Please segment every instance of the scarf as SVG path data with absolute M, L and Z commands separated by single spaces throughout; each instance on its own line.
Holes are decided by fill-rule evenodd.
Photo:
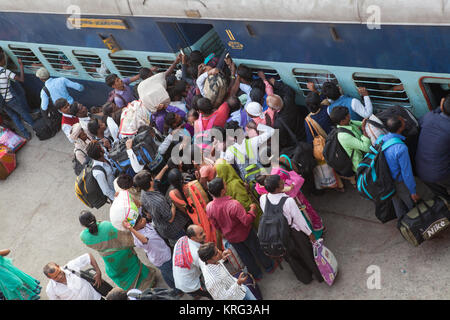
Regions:
M 178 266 L 176 267 L 191 269 L 191 268 L 193 261 L 192 255 L 191 255 L 189 247 L 188 238 L 187 236 L 182 236 L 178 241 L 175 247 L 174 262 L 174 266 Z

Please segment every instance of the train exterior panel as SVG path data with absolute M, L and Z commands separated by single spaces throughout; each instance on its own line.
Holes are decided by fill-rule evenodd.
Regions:
M 367 25 L 348 22 L 334 23 L 330 22 L 238 20 L 194 18 L 152 17 L 121 15 L 82 15 L 86 19 L 120 19 L 127 29 L 97 28 L 71 29 L 67 27 L 68 14 L 11 12 L 0 12 L 0 45 L 16 66 L 18 57 L 32 57 L 33 61 L 47 67 L 52 76 L 64 76 L 87 85 L 90 94 L 73 95 L 89 106 L 104 103 L 109 90 L 104 83 L 104 78 L 97 73 L 98 62 L 102 62 L 110 72 L 125 76 L 136 74 L 140 67 L 156 65 L 162 68 L 169 66 L 181 47 L 187 51 L 198 49 L 206 53 L 227 49 L 237 64 L 243 63 L 257 69 L 261 68 L 276 76 L 299 92 L 297 101 L 301 104 L 306 93 L 306 81 L 316 80 L 318 85 L 327 79 L 335 79 L 346 94 L 357 97 L 357 86 L 367 86 L 377 108 L 383 108 L 397 103 L 409 108 L 419 117 L 440 102 L 436 86 L 447 88 L 450 81 L 450 68 L 443 59 L 450 39 L 449 27 L 444 25 L 405 24 L 397 25 L 381 25 L 381 29 L 369 29 Z M 27 84 L 31 97 L 34 101 L 42 84 L 32 76 L 37 66 L 30 63 L 26 69 Z M 111 35 L 122 50 L 114 53 L 107 49 L 102 39 Z M 57 59 L 68 59 L 65 67 L 58 64 Z M 401 89 L 394 90 L 393 86 L 403 85 Z M 86 97 L 90 96 L 89 101 L 83 101 Z

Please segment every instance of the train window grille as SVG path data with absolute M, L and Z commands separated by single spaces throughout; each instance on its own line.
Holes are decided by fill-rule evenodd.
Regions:
M 268 67 L 260 67 L 253 65 L 243 64 L 246 66 L 250 68 L 252 72 L 254 80 L 255 79 L 259 79 L 258 72 L 261 71 L 265 74 L 267 80 L 271 79 L 269 78 L 273 78 L 277 81 L 281 81 L 281 78 L 278 72 L 274 69 L 272 69 Z
M 158 68 L 158 72 L 162 72 L 167 70 L 172 64 L 175 61 L 172 59 L 161 57 L 156 57 L 148 56 L 148 60 L 150 63 L 152 67 L 156 67 Z
M 307 86 L 308 82 L 314 83 L 316 89 L 320 92 L 324 82 L 334 82 L 335 84 L 339 84 L 334 74 L 328 71 L 321 70 L 307 71 L 300 69 L 294 69 L 293 74 L 298 85 L 304 97 L 306 97 L 310 91 Z
M 137 75 L 142 67 L 142 66 L 138 60 L 134 57 L 126 55 L 117 55 L 109 54 L 109 56 L 116 68 L 119 72 L 121 76 L 126 77 L 131 77 Z
M 86 72 L 87 73 L 92 77 L 96 79 L 102 79 L 104 76 L 98 73 L 98 69 L 101 68 L 101 64 L 102 62 L 100 57 L 94 53 L 85 51 L 73 51 L 72 53 L 81 65 Z
M 209 38 L 201 45 L 200 50 L 205 58 L 206 57 L 210 54 L 214 53 L 216 58 L 217 57 L 218 57 L 224 52 L 225 48 L 223 45 L 222 41 L 219 36 L 216 32 L 213 32 Z
M 78 72 L 71 62 L 63 52 L 56 50 L 44 48 L 39 48 L 39 49 L 48 62 L 55 71 L 61 74 L 72 76 L 78 76 L 79 74 Z
M 17 73 L 19 70 L 17 66 L 11 58 L 9 54 L 0 46 L 0 54 L 2 55 L 2 59 L 4 56 L 6 62 L 4 66 L 5 68 Z
M 24 71 L 30 72 L 31 73 L 35 73 L 39 68 L 43 67 L 43 65 L 39 59 L 38 59 L 32 50 L 28 48 L 23 46 L 13 45 L 9 45 L 9 48 L 13 54 L 14 54 L 17 59 L 21 59 L 24 66 Z
M 353 75 L 353 79 L 357 87 L 365 87 L 367 90 L 371 99 L 372 103 L 375 108 L 387 108 L 396 105 L 409 106 L 410 102 L 402 83 L 401 80 L 391 75 L 373 75 L 369 74 L 355 73 Z

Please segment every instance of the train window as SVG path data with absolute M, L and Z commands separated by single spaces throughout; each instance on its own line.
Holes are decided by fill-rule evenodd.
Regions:
M 217 33 L 214 31 L 215 32 L 211 32 L 211 34 L 201 46 L 200 50 L 205 58 L 206 57 L 210 54 L 214 53 L 216 57 L 218 57 L 222 54 L 225 49 L 223 45 L 222 41 Z
M 268 68 L 270 67 L 262 66 L 261 67 L 257 66 L 248 64 L 243 64 L 251 69 L 253 76 L 254 79 L 258 79 L 259 78 L 257 74 L 259 71 L 263 71 L 267 79 L 274 78 L 275 78 L 276 81 L 281 81 L 281 78 L 278 72 L 274 69 Z
M 1 66 L 5 67 L 5 68 L 17 73 L 19 70 L 17 66 L 5 50 L 0 45 L 0 53 L 2 56 L 0 57 L 5 59 L 5 63 L 4 65 L 0 65 Z
M 142 66 L 138 60 L 134 57 L 126 55 L 109 54 L 109 56 L 112 62 L 113 62 L 117 69 L 123 77 L 131 77 L 137 75 L 142 67 Z
M 9 45 L 9 48 L 16 57 L 17 59 L 21 59 L 23 63 L 24 67 L 24 71 L 29 71 L 27 72 L 35 73 L 39 68 L 43 66 L 43 65 L 40 61 L 35 55 L 32 50 L 26 47 L 17 45 Z
M 328 71 L 322 70 L 313 70 L 297 69 L 293 69 L 293 74 L 300 89 L 301 89 L 303 96 L 307 96 L 310 91 L 307 87 L 307 82 L 313 82 L 317 90 L 321 91 L 323 83 L 328 82 L 333 82 L 339 84 L 334 74 Z
M 55 71 L 62 74 L 67 75 L 77 76 L 78 72 L 75 68 L 71 62 L 63 52 L 54 49 L 44 48 L 39 48 L 39 49 Z
M 419 81 L 419 85 L 421 89 L 427 103 L 429 109 L 432 110 L 439 106 L 441 99 L 445 97 L 450 94 L 450 78 L 432 77 L 422 77 Z
M 101 79 L 104 77 L 98 71 L 101 66 L 102 61 L 101 60 L 99 56 L 94 53 L 86 51 L 79 51 L 74 50 L 72 53 L 76 58 L 82 66 L 87 73 L 92 77 L 97 79 Z
M 365 87 L 368 91 L 370 97 L 374 108 L 387 108 L 394 105 L 409 106 L 410 102 L 402 83 L 399 79 L 391 75 L 353 73 L 353 79 L 357 87 Z
M 172 64 L 174 61 L 173 59 L 161 57 L 156 57 L 148 56 L 148 59 L 152 67 L 156 67 L 160 70 L 157 72 L 162 72 L 167 70 Z

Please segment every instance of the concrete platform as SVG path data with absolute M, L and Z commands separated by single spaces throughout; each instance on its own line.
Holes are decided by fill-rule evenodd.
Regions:
M 450 299 L 450 274 L 447 269 L 450 264 L 450 231 L 446 231 L 436 238 L 427 242 L 416 248 L 404 241 L 396 228 L 395 221 L 383 225 L 375 218 L 373 204 L 363 199 L 348 184 L 345 194 L 331 191 L 321 196 L 310 196 L 309 200 L 322 217 L 327 227 L 327 231 L 324 237 L 325 244 L 335 255 L 339 263 L 339 274 L 333 286 L 315 281 L 306 286 L 297 281 L 287 262 L 283 262 L 284 270 L 279 269 L 271 275 L 266 274 L 260 284 L 264 298 L 277 300 L 318 299 Z M 0 181 L 0 247 L 12 249 L 10 256 L 16 266 L 41 281 L 43 288 L 41 299 L 48 300 L 45 290 L 48 280 L 41 270 L 47 262 L 54 261 L 61 265 L 85 252 L 92 252 L 102 268 L 104 277 L 112 283 L 105 273 L 102 259 L 96 252 L 85 247 L 78 237 L 83 228 L 78 221 L 79 212 L 87 208 L 74 194 L 75 175 L 72 168 L 72 146 L 61 131 L 54 138 L 40 142 L 36 136 L 17 153 L 18 168 L 4 181 Z M 380 267 L 381 289 L 368 289 L 367 282 L 371 274 L 366 273 L 367 268 L 373 265 Z M 99 210 L 92 210 L 98 220 L 108 220 L 110 206 L 106 205 Z M 146 264 L 151 264 L 141 250 L 137 249 L 140 258 Z M 429 196 L 429 192 L 419 184 L 419 194 Z M 159 274 L 159 286 L 167 287 Z M 185 295 L 182 299 L 191 299 Z

